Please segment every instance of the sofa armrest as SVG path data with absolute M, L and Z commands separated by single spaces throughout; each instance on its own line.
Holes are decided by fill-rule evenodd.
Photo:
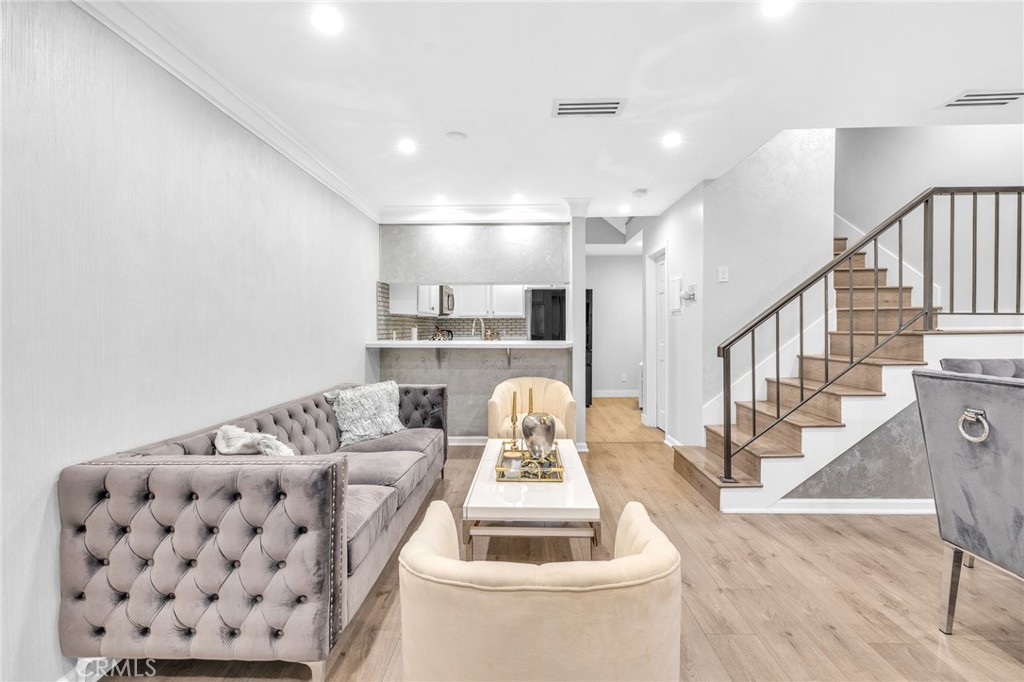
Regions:
M 424 427 L 441 429 L 444 434 L 444 461 L 447 461 L 448 447 L 448 422 L 447 417 L 448 405 L 447 386 L 442 384 L 399 384 L 399 420 L 408 428 L 419 428 Z
M 62 652 L 67 656 L 86 657 L 324 661 L 344 624 L 344 581 L 347 567 L 344 498 L 347 481 L 347 458 L 341 454 L 287 458 L 243 456 L 141 456 L 79 464 L 62 470 L 58 484 L 61 525 L 61 601 L 59 627 Z

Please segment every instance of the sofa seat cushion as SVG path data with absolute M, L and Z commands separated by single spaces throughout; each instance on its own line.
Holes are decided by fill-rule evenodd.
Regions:
M 445 444 L 443 430 L 431 428 L 410 428 L 399 432 L 371 440 L 365 441 L 340 448 L 340 452 L 369 452 L 408 451 L 421 452 L 427 456 L 427 466 L 431 465 L 438 461 L 443 461 L 443 456 Z
M 386 486 L 349 484 L 345 494 L 345 507 L 347 535 L 348 572 L 350 576 L 369 553 L 377 538 L 382 535 L 398 508 L 398 494 L 394 488 Z
M 348 454 L 348 481 L 350 485 L 362 485 L 385 486 L 393 488 L 397 491 L 398 507 L 402 506 L 415 488 L 425 477 L 427 470 L 427 456 L 420 452 L 406 451 L 396 452 L 357 452 Z

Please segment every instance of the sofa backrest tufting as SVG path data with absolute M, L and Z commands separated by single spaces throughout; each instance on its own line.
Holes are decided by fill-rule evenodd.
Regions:
M 323 394 L 337 388 L 347 388 L 357 385 L 348 383 L 338 385 L 305 397 L 224 422 L 233 424 L 247 431 L 269 434 L 290 446 L 300 455 L 328 454 L 337 451 L 340 446 L 337 419 L 332 407 Z M 429 427 L 445 429 L 445 393 L 442 387 L 421 385 L 401 385 L 399 418 L 407 428 Z M 142 457 L 208 456 L 216 454 L 213 442 L 219 425 L 214 426 L 105 457 L 100 460 Z

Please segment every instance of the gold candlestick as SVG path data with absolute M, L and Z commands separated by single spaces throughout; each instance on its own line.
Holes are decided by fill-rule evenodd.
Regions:
M 513 449 L 517 449 L 516 438 L 517 412 L 517 393 L 514 391 L 512 402 L 512 411 L 511 418 L 512 434 L 511 434 L 513 445 Z

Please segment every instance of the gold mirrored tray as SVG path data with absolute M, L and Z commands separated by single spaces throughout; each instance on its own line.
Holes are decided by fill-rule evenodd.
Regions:
M 522 446 L 522 441 L 518 440 L 502 442 L 502 449 L 495 467 L 497 482 L 564 482 L 564 468 L 556 443 L 548 454 L 542 458 L 536 458 Z

